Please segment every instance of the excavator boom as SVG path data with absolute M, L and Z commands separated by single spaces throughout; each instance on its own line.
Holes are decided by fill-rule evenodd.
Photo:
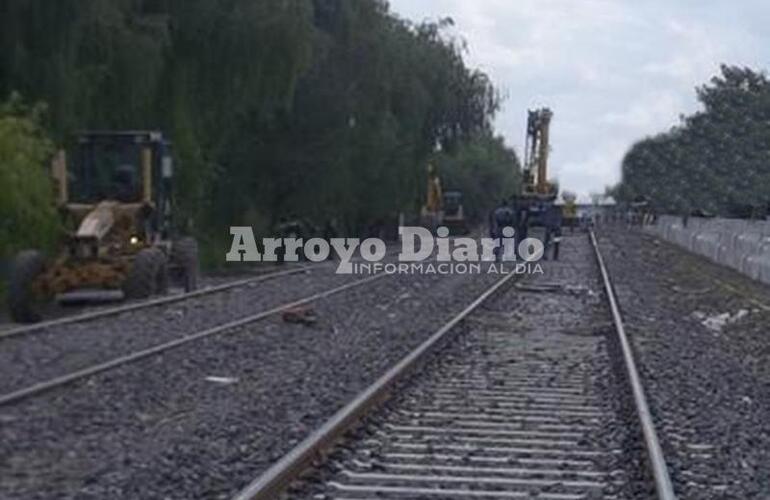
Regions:
M 551 187 L 548 181 L 548 158 L 550 150 L 549 138 L 550 125 L 553 114 L 551 110 L 546 108 L 535 110 L 530 110 L 528 114 L 523 190 L 525 194 L 534 194 L 545 195 L 550 194 Z

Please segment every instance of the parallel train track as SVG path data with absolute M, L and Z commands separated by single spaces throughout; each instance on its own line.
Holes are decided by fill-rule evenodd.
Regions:
M 105 318 L 139 310 L 168 305 L 195 298 L 214 294 L 307 271 L 313 266 L 296 266 L 282 271 L 263 273 L 255 276 L 200 289 L 190 292 L 171 295 L 111 307 L 103 308 L 44 321 L 32 324 L 13 327 L 0 331 L 0 341 L 9 338 L 30 335 L 61 326 L 77 323 L 81 323 Z
M 289 309 L 300 307 L 330 296 L 364 285 L 383 278 L 387 274 L 376 274 L 347 283 L 303 298 L 278 305 L 229 322 L 186 335 L 173 340 L 142 349 L 73 371 L 0 395 L 0 406 L 16 403 L 21 400 L 92 376 L 131 363 L 154 356 L 209 337 L 231 333 L 245 326 L 266 319 Z
M 109 356 L 100 361 L 91 363 L 86 366 L 40 380 L 33 381 L 0 394 L 0 406 L 12 404 L 29 397 L 132 363 L 214 336 L 228 334 L 248 325 L 264 320 L 287 310 L 307 305 L 318 300 L 344 292 L 377 280 L 388 275 L 382 273 L 359 279 L 293 300 L 289 300 L 271 307 L 267 307 L 224 323 L 190 332 L 167 341 L 155 343 L 120 355 Z M 201 297 L 227 292 L 292 275 L 311 272 L 315 269 L 326 268 L 326 262 L 314 265 L 298 265 L 282 271 L 264 273 L 259 275 L 197 290 L 192 292 L 173 295 L 82 313 L 23 326 L 0 332 L 0 349 L 3 341 L 54 331 L 58 327 L 76 324 L 84 324 L 127 313 L 166 306 Z

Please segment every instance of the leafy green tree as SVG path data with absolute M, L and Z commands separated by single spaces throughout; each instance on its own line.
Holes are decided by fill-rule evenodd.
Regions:
M 54 199 L 54 187 L 48 172 L 44 168 L 52 154 L 53 146 L 41 127 L 41 118 L 46 109 L 40 105 L 30 107 L 23 104 L 19 96 L 14 94 L 0 106 L 0 184 L 3 188 L 3 194 L 0 198 L 0 258 L 9 259 L 18 251 L 25 248 L 38 248 L 49 249 L 59 235 L 59 228 Z
M 267 234 L 283 218 L 305 218 L 320 226 L 332 219 L 350 232 L 359 232 L 374 221 L 393 219 L 398 212 L 417 213 L 422 202 L 426 162 L 440 150 L 450 162 L 453 180 L 482 211 L 484 190 L 512 184 L 517 166 L 499 140 L 493 139 L 491 124 L 501 100 L 486 75 L 467 67 L 463 42 L 447 35 L 451 19 L 414 24 L 394 16 L 383 0 L 57 0 L 5 0 L 0 10 L 0 96 L 14 89 L 50 105 L 50 133 L 59 144 L 78 129 L 163 129 L 175 142 L 177 218 L 203 241 L 204 253 L 220 263 L 231 225 L 248 224 Z
M 458 147 L 455 152 L 439 155 L 436 162 L 440 169 L 444 190 L 460 190 L 463 194 L 464 209 L 467 216 L 475 222 L 485 222 L 489 211 L 498 206 L 502 199 L 507 199 L 518 192 L 520 183 L 520 164 L 515 152 L 506 145 L 501 137 L 495 137 L 489 134 L 482 134 Z
M 622 198 L 631 199 L 643 196 L 649 199 L 659 211 L 681 213 L 699 210 L 722 215 L 736 215 L 770 202 L 770 94 L 770 82 L 765 75 L 746 68 L 723 66 L 720 75 L 698 89 L 697 94 L 704 110 L 682 119 L 681 124 L 668 132 L 639 142 L 632 147 L 623 161 L 623 179 L 616 191 Z

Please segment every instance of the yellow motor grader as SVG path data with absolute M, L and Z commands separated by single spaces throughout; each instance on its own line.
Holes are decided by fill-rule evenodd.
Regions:
M 40 305 L 52 300 L 62 303 L 105 301 L 145 298 L 166 292 L 170 281 L 176 282 L 187 291 L 196 289 L 198 273 L 198 247 L 194 238 L 172 238 L 172 188 L 173 166 L 170 143 L 158 131 L 88 131 L 77 134 L 71 153 L 59 152 L 52 162 L 52 173 L 57 189 L 57 201 L 68 233 L 58 253 L 47 260 L 39 250 L 26 250 L 19 253 L 11 264 L 8 299 L 12 320 L 19 322 L 35 322 L 41 319 Z

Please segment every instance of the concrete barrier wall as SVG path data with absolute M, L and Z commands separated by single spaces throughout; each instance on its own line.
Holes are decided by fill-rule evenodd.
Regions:
M 770 284 L 770 221 L 757 221 L 726 219 L 710 219 L 690 217 L 686 223 L 681 216 L 661 216 L 654 225 L 647 226 L 646 230 L 665 240 L 707 257 L 716 262 L 733 268 L 757 280 Z

